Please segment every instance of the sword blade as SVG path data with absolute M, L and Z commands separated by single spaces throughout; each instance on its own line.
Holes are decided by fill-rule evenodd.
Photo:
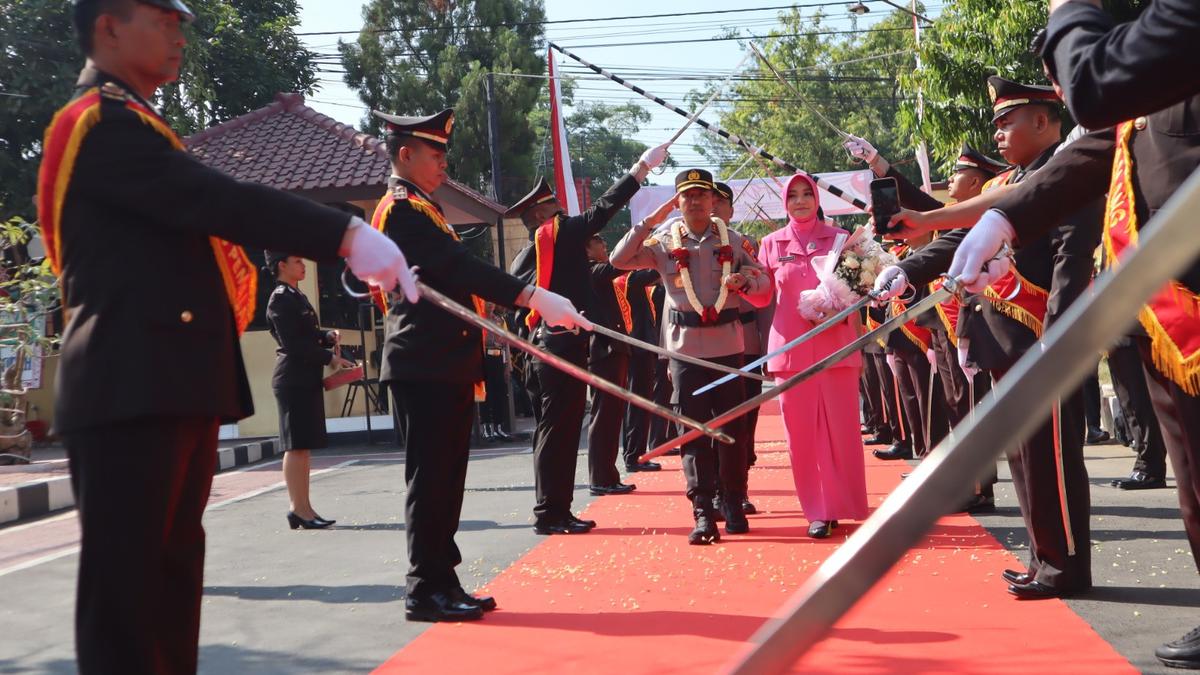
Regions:
M 965 487 L 982 478 L 1001 451 L 1032 434 L 1045 420 L 1044 413 L 1054 401 L 1070 393 L 1095 366 L 1095 354 L 1109 347 L 1131 325 L 1146 300 L 1200 257 L 1200 237 L 1194 236 L 1194 215 L 1200 208 L 1200 169 L 1188 178 L 1159 212 L 1139 232 L 1139 242 L 1119 264 L 1098 277 L 1092 297 L 1078 299 L 1047 331 L 1038 347 L 1030 350 L 998 381 L 990 399 L 980 405 L 977 418 L 963 422 L 953 438 L 942 442 L 887 498 L 855 533 L 819 567 L 785 606 L 779 616 L 764 625 L 725 673 L 767 675 L 790 671 L 798 658 L 822 639 L 832 626 L 945 514 L 962 502 Z
M 490 320 L 480 316 L 447 296 L 418 280 L 417 285 L 422 297 L 459 318 L 489 332 L 498 339 L 527 353 L 605 393 L 609 394 L 659 416 L 687 427 L 698 433 L 728 444 L 734 440 L 727 434 L 653 402 L 597 376 L 570 362 L 523 339 Z
M 885 337 L 912 318 L 951 298 L 956 284 L 949 279 L 944 286 L 921 301 L 912 305 L 899 314 L 883 323 L 880 327 L 863 335 L 799 373 L 756 396 L 719 415 L 707 424 L 712 427 L 718 427 L 738 418 L 823 371 L 859 350 L 874 340 Z M 646 462 L 699 437 L 697 432 L 689 431 L 660 445 L 639 458 L 639 462 Z
M 722 372 L 729 373 L 730 378 L 742 377 L 767 382 L 771 379 L 758 373 L 748 373 L 729 366 L 671 351 L 654 344 L 637 339 L 625 334 L 594 323 L 593 332 L 638 348 L 669 358 L 673 358 L 684 362 Z
M 758 367 L 766 363 L 771 359 L 795 348 L 843 321 L 850 316 L 865 307 L 875 299 L 869 294 L 855 303 L 805 333 L 773 351 L 743 366 L 740 371 L 745 372 Z M 693 391 L 693 395 L 700 395 L 716 387 L 731 381 L 735 376 L 727 375 Z

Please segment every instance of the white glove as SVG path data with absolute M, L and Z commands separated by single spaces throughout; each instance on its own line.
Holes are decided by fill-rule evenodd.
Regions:
M 851 156 L 864 162 L 870 164 L 879 154 L 875 147 L 866 140 L 857 136 L 849 135 L 849 138 L 843 144 L 843 146 Z
M 529 307 L 540 314 L 543 320 L 549 325 L 568 329 L 581 328 L 589 331 L 593 329 L 593 324 L 581 314 L 577 310 L 568 298 L 541 288 L 536 288 L 529 300 Z
M 936 371 L 937 364 L 935 351 L 931 348 L 926 350 L 926 356 L 928 361 L 931 366 L 935 371 L 931 376 L 936 376 Z
M 1004 214 L 996 210 L 988 210 L 970 230 L 957 249 L 948 273 L 950 277 L 959 279 L 971 293 L 980 293 L 991 283 L 1006 275 L 1010 268 L 1010 258 L 1005 256 L 992 260 L 1005 245 L 1010 245 L 1015 237 L 1015 230 Z
M 906 291 L 909 286 L 909 282 L 905 273 L 900 267 L 892 265 L 886 268 L 879 274 L 875 281 L 874 290 L 879 302 L 887 301 L 900 295 Z
M 347 230 L 350 237 L 346 260 L 351 272 L 359 279 L 389 292 L 399 284 L 406 298 L 411 302 L 417 302 L 420 298 L 415 279 L 401 250 L 390 238 L 372 227 L 358 217 L 353 217 Z
M 665 143 L 658 146 L 647 149 L 641 156 L 639 161 L 647 166 L 651 171 L 657 168 L 665 161 L 670 143 Z
M 973 362 L 970 361 L 969 354 L 969 341 L 964 338 L 960 338 L 958 348 L 958 363 L 968 379 L 972 379 L 980 372 Z

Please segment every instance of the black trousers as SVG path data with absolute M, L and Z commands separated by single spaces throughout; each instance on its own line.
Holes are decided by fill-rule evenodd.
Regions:
M 503 426 L 506 424 L 508 416 L 505 382 L 505 368 L 503 356 L 489 354 L 484 356 L 484 365 L 486 392 L 486 400 L 480 404 L 481 423 Z
M 201 517 L 208 500 L 215 468 L 218 424 L 216 418 L 152 417 L 67 434 L 65 440 L 82 533 L 76 609 L 76 645 L 79 673 L 192 673 L 196 672 L 205 546 Z
M 744 416 L 724 425 L 721 429 L 735 439 L 735 443 L 725 444 L 703 436 L 682 446 L 682 463 L 687 485 L 687 496 L 695 508 L 711 510 L 713 498 L 718 490 L 729 500 L 740 500 L 746 496 L 747 467 L 744 443 L 738 441 L 743 436 Z M 698 421 L 706 421 L 744 401 L 743 378 L 738 378 L 698 396 L 690 393 L 714 379 L 714 370 L 670 359 L 670 373 L 676 389 L 676 407 L 681 413 Z M 740 367 L 744 361 L 741 353 L 705 359 L 732 367 Z
M 866 353 L 867 358 L 863 366 L 872 369 L 875 373 L 873 379 L 880 383 L 880 391 L 885 428 L 894 443 L 908 443 L 907 425 L 904 419 L 895 383 L 895 378 L 887 361 L 887 354 L 880 352 Z
M 598 486 L 611 486 L 620 482 L 620 476 L 616 464 L 620 444 L 623 418 L 628 404 L 624 400 L 591 388 L 589 392 L 591 414 L 588 429 L 588 461 L 590 484 Z M 629 359 L 627 354 L 613 353 L 588 365 L 592 373 L 621 387 L 627 387 Z
M 932 330 L 932 345 L 935 355 L 937 376 L 941 384 L 942 398 L 945 402 L 946 430 L 952 429 L 969 416 L 971 409 L 991 390 L 991 376 L 985 372 L 977 373 L 974 378 L 974 401 L 971 397 L 972 389 L 971 382 L 958 364 L 957 349 L 950 340 L 946 331 Z M 976 493 L 991 497 L 994 492 L 993 486 L 998 480 L 997 470 L 993 463 L 989 476 L 976 485 Z M 941 439 L 935 434 L 933 439 L 935 446 Z
M 406 486 L 405 517 L 409 564 L 407 579 L 407 597 L 422 597 L 460 587 L 454 568 L 463 560 L 454 539 L 459 524 L 469 456 L 469 447 L 474 415 L 474 392 L 472 383 L 449 383 L 433 381 L 399 382 L 389 382 L 390 390 L 400 409 L 405 441 L 405 470 Z
M 757 456 L 755 449 L 755 438 L 760 410 L 756 408 L 744 416 L 744 422 L 743 437 L 746 445 L 745 452 L 747 467 L 751 467 L 756 464 Z M 741 378 L 745 392 L 745 398 L 748 400 L 761 394 L 763 386 L 763 381 L 747 378 Z M 743 359 L 744 363 L 748 363 L 762 356 L 746 354 Z M 763 374 L 761 366 L 752 371 L 759 374 Z
M 871 352 L 865 352 L 861 371 L 859 384 L 864 424 L 867 429 L 886 440 L 890 441 L 890 430 L 885 421 L 885 413 L 883 407 L 883 384 L 879 379 L 879 374 L 872 364 Z
M 1082 390 L 1084 409 L 1085 428 L 1080 432 L 1085 434 L 1088 429 L 1102 429 L 1101 407 L 1101 394 L 1098 375 L 1098 371 L 1092 371 L 1082 384 Z
M 533 512 L 538 521 L 546 522 L 565 518 L 569 515 L 574 491 L 575 472 L 585 410 L 587 391 L 586 384 L 538 360 L 531 364 L 530 396 L 535 410 L 534 458 L 536 503 Z M 545 349 L 581 367 L 586 367 L 588 352 L 588 336 L 565 334 L 539 336 L 537 342 Z
M 623 428 L 623 447 L 622 458 L 626 465 L 636 464 L 638 459 L 649 449 L 647 445 L 649 436 L 651 417 L 657 417 L 637 406 L 629 404 L 626 409 Z M 652 353 L 641 350 L 635 350 L 629 359 L 628 378 L 628 386 L 632 392 L 653 401 L 655 385 L 654 379 L 656 363 L 660 360 Z
M 941 391 L 935 386 L 931 397 L 930 384 L 938 384 L 938 379 L 931 377 L 931 367 L 925 354 L 897 350 L 895 354 L 897 382 L 905 419 L 910 425 L 909 432 L 915 457 L 922 457 L 932 449 L 933 443 L 929 436 L 943 428 L 946 424 L 943 406 L 934 404 Z
M 1079 431 L 1084 424 L 1082 392 L 1077 390 L 1071 397 L 1060 402 L 1057 428 L 1049 414 L 1033 436 L 1008 453 L 1008 461 L 1014 488 L 1030 539 L 1030 562 L 1027 570 L 1041 583 L 1067 592 L 1082 590 L 1091 586 L 1090 503 L 1090 491 L 1083 453 L 1083 439 Z M 998 380 L 1004 373 L 994 371 L 993 376 Z
M 1176 481 L 1181 514 L 1194 560 L 1200 570 L 1200 397 L 1190 395 L 1160 373 L 1154 367 L 1148 337 L 1134 338 L 1142 355 L 1149 393 L 1159 422 Z
M 674 386 L 669 377 L 669 360 L 658 358 L 655 364 L 653 402 L 663 406 L 671 406 L 674 398 Z M 659 416 L 653 415 L 649 418 L 648 448 L 652 449 L 679 435 L 678 425 Z
M 1107 359 L 1115 393 L 1119 402 L 1137 454 L 1133 470 L 1143 472 L 1154 478 L 1165 478 L 1166 448 L 1161 427 L 1152 401 L 1147 383 L 1148 374 L 1143 366 L 1141 354 L 1133 338 L 1126 337 L 1109 350 Z

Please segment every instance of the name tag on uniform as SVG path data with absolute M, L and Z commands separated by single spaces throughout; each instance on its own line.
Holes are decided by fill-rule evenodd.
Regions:
M 782 256 L 778 257 L 778 262 L 790 262 L 796 259 L 796 255 L 788 255 L 786 256 Z

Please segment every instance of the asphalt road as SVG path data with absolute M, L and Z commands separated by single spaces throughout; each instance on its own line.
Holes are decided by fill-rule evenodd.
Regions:
M 233 475 L 222 474 L 205 520 L 208 542 L 200 658 L 202 673 L 362 673 L 378 665 L 428 626 L 403 619 L 405 557 L 402 456 L 385 446 L 334 449 L 320 454 L 312 495 L 320 513 L 339 522 L 328 531 L 290 531 L 285 524 L 287 502 L 275 462 Z M 1097 589 L 1067 603 L 1140 670 L 1161 673 L 1152 651 L 1160 642 L 1180 636 L 1200 622 L 1200 584 L 1178 514 L 1174 489 L 1127 493 L 1108 486 L 1108 480 L 1128 473 L 1133 454 L 1118 445 L 1087 448 L 1092 484 L 1093 567 Z M 74 516 L 68 513 L 0 530 L 0 673 L 73 673 L 72 610 L 77 557 L 69 548 Z M 459 542 L 465 560 L 459 572 L 467 589 L 478 587 L 544 539 L 531 532 L 532 460 L 527 447 L 475 451 L 472 458 Z M 978 518 L 1003 544 L 1018 550 L 1025 546 L 1024 531 L 1003 463 L 998 491 L 1000 513 Z M 578 462 L 576 506 L 586 504 L 586 461 Z M 1069 670 L 1069 662 L 1046 666 Z

